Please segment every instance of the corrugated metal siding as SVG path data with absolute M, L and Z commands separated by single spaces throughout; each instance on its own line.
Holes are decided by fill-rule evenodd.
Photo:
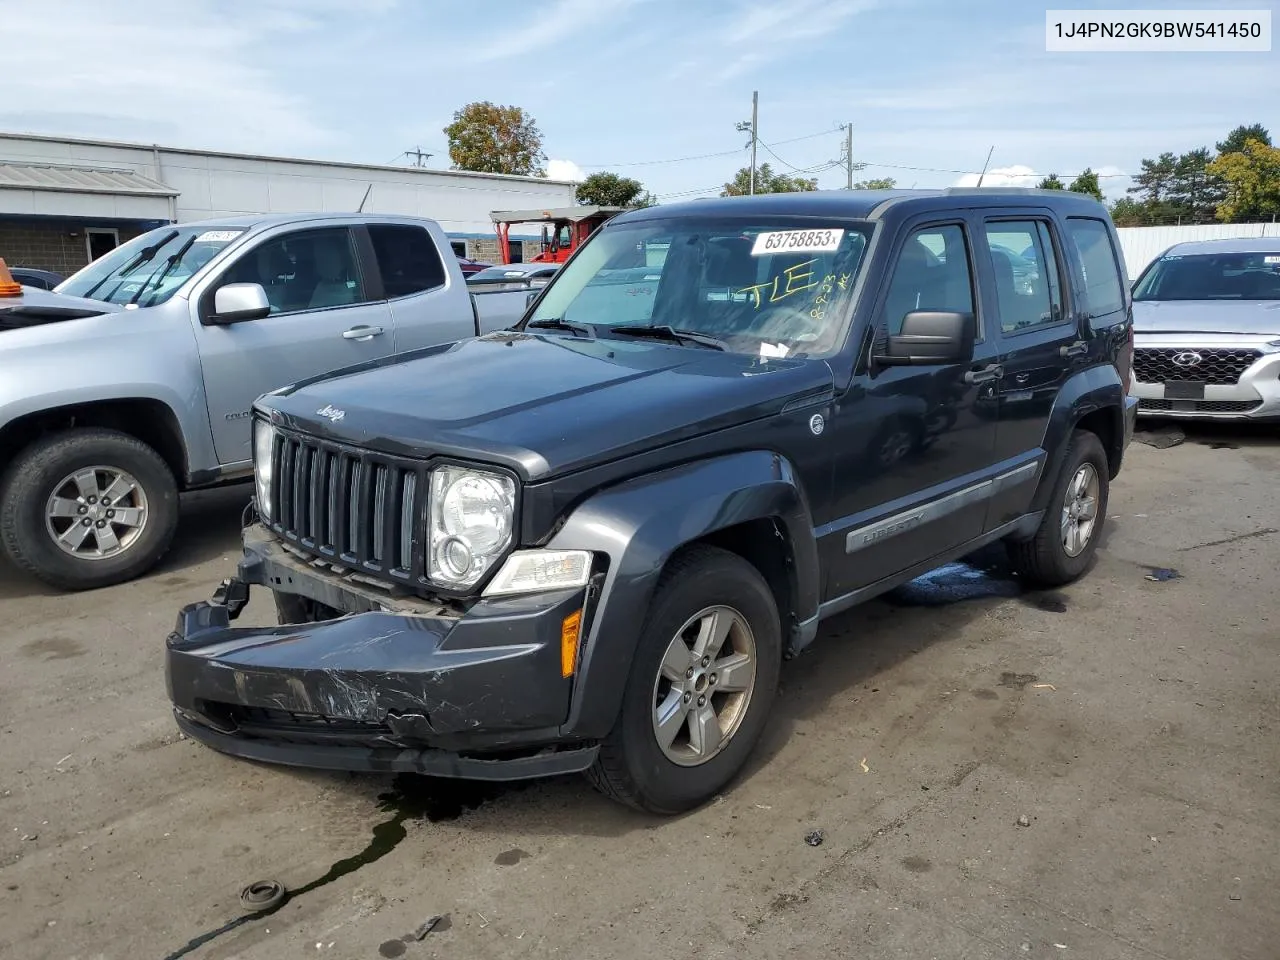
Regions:
M 1117 228 L 1121 246 L 1130 280 L 1135 280 L 1146 266 L 1166 249 L 1176 243 L 1216 239 L 1280 237 L 1280 223 L 1256 223 L 1252 224 L 1220 224 L 1173 226 L 1131 227 Z

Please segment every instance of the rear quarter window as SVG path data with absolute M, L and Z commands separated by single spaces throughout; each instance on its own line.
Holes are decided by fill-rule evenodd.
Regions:
M 1095 317 L 1122 311 L 1125 305 L 1122 279 L 1118 267 L 1118 257 L 1106 224 L 1098 219 L 1073 217 L 1066 220 L 1067 235 L 1076 249 L 1080 263 L 1077 279 L 1085 293 L 1087 309 Z

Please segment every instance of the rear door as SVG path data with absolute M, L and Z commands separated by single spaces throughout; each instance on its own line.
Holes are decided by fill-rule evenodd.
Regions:
M 1091 361 L 1081 331 L 1084 318 L 1073 298 L 1063 236 L 1057 220 L 1045 209 L 1016 212 L 1005 210 L 983 216 L 978 245 L 991 291 L 992 327 L 998 337 L 1002 377 L 994 382 L 989 402 L 995 404 L 997 457 L 1007 475 L 992 502 L 986 525 L 991 530 L 1018 517 L 1028 509 L 1044 459 L 1043 446 L 1053 405 L 1064 380 Z
M 228 283 L 249 282 L 262 284 L 271 305 L 272 314 L 261 319 L 226 325 L 195 324 L 216 454 L 223 466 L 250 460 L 250 406 L 256 398 L 271 390 L 346 366 L 390 355 L 395 344 L 390 309 L 372 281 L 370 265 L 351 227 L 343 225 L 288 230 L 270 235 L 247 249 L 207 285 L 195 303 L 200 319 L 213 314 L 215 290 Z
M 387 299 L 395 330 L 394 351 L 399 353 L 474 336 L 476 324 L 469 294 L 463 282 L 456 282 L 447 270 L 436 240 L 424 226 L 410 223 L 369 223 L 362 229 L 368 239 L 372 256 L 376 263 L 384 295 Z

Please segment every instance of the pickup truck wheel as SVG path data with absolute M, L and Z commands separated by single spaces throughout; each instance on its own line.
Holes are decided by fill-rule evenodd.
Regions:
M 1040 527 L 1030 540 L 1007 542 L 1007 551 L 1014 570 L 1031 584 L 1043 587 L 1057 587 L 1075 581 L 1086 571 L 1094 556 L 1106 516 L 1109 490 L 1109 469 L 1107 457 L 1098 437 L 1090 431 L 1076 430 L 1072 435 Z
M 91 589 L 134 579 L 155 564 L 171 544 L 178 520 L 178 493 L 174 477 L 164 460 L 149 446 L 122 432 L 98 428 L 79 428 L 41 438 L 22 451 L 0 482 L 0 537 L 6 553 L 19 566 L 50 585 L 67 590 Z
M 781 659 L 781 627 L 772 591 L 755 567 L 735 554 L 717 548 L 698 547 L 675 559 L 663 574 L 636 652 L 617 723 L 601 746 L 599 757 L 587 776 L 602 793 L 637 809 L 668 816 L 706 803 L 739 772 L 763 730 L 775 695 Z

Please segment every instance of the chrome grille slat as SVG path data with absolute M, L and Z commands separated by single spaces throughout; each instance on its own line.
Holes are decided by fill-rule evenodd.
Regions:
M 1248 349 L 1176 347 L 1142 347 L 1135 349 L 1133 364 L 1135 379 L 1144 383 L 1193 382 L 1214 385 L 1235 385 L 1246 370 L 1262 355 L 1258 350 Z M 1176 363 L 1174 357 L 1191 354 L 1199 356 L 1198 362 L 1187 365 Z
M 424 577 L 424 558 L 418 554 L 425 537 L 419 526 L 426 521 L 418 491 L 427 491 L 425 467 L 417 463 L 348 448 L 316 439 L 278 431 L 276 444 L 273 500 L 278 506 L 271 527 L 303 551 L 319 557 L 334 559 L 342 565 L 402 581 Z

